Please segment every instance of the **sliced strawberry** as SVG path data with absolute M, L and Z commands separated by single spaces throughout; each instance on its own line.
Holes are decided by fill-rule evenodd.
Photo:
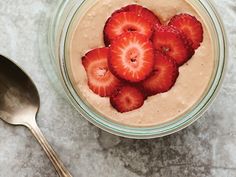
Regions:
M 120 35 L 126 32 L 138 32 L 148 37 L 148 38 L 151 37 L 153 30 L 153 25 L 146 20 L 140 16 L 133 12 L 123 12 L 115 14 L 111 17 L 110 17 L 106 23 L 104 30 L 104 40 L 106 45 L 108 46 L 111 42 L 113 40 Z
M 174 85 L 176 81 L 179 74 L 178 67 L 175 61 L 170 57 L 158 51 L 156 51 L 155 54 L 155 64 L 154 69 L 151 75 L 144 81 L 141 84 L 146 94 L 150 96 L 153 95 L 160 93 L 166 92 L 170 90 Z
M 194 51 L 189 42 L 184 34 L 174 27 L 172 26 L 158 26 L 158 24 L 155 28 L 155 31 L 153 36 L 153 40 L 154 48 L 161 51 L 166 54 L 173 58 L 177 63 L 180 67 L 182 65 L 192 57 L 194 53 Z
M 192 42 L 193 43 L 192 47 L 195 49 L 197 49 L 200 45 L 200 44 L 203 40 L 203 28 L 201 22 L 196 19 L 197 18 L 188 14 L 180 14 L 175 16 L 170 20 L 169 25 L 175 26 L 175 27 L 183 32 Z
M 132 111 L 141 107 L 144 103 L 144 96 L 140 90 L 138 88 L 130 86 L 126 85 L 128 86 L 125 86 L 121 87 L 114 92 L 110 98 L 110 102 L 111 104 L 117 111 L 122 113 Z
M 150 40 L 145 36 L 139 33 L 135 32 L 128 32 L 123 34 L 117 38 L 113 41 L 110 47 L 110 56 L 108 60 L 109 66 L 110 69 L 113 74 L 122 79 L 131 82 L 139 82 L 143 80 L 148 77 L 151 72 L 152 72 L 154 64 L 154 53 L 152 44 Z
M 107 48 L 100 48 L 89 51 L 82 59 L 82 62 L 85 69 L 87 73 L 88 80 L 88 84 L 91 90 L 95 93 L 103 97 L 105 97 L 110 96 L 115 89 L 119 86 L 121 85 L 121 81 L 114 76 L 109 70 L 108 65 L 108 59 L 109 49 Z
M 157 24 L 161 24 L 160 20 L 159 19 L 153 12 L 146 8 L 142 6 L 135 4 L 131 4 L 133 5 L 129 5 L 122 8 L 114 12 L 112 15 L 122 12 L 133 12 L 137 14 L 139 16 L 140 16 L 154 25 Z

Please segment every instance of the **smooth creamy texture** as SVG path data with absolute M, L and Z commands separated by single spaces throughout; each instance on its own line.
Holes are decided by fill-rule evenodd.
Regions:
M 69 55 L 68 60 L 70 78 L 79 95 L 84 99 L 101 114 L 114 121 L 122 124 L 141 127 L 146 126 L 151 126 L 166 123 L 179 117 L 185 113 L 195 105 L 203 95 L 207 89 L 213 73 L 214 71 L 214 58 L 213 49 L 211 43 L 211 39 L 204 23 L 192 7 L 184 0 L 99 0 L 93 7 L 89 9 L 85 15 L 77 22 L 77 26 L 73 27 L 70 38 L 68 50 Z M 109 98 L 102 98 L 94 94 L 89 88 L 87 84 L 87 78 L 86 73 L 82 65 L 81 58 L 85 53 L 94 48 L 100 47 L 104 47 L 103 38 L 103 28 L 108 17 L 116 10 L 129 4 L 133 4 L 137 3 L 148 8 L 158 15 L 163 23 L 167 23 L 172 16 L 181 13 L 188 13 L 194 15 L 201 21 L 204 26 L 204 40 L 200 47 L 190 61 L 180 68 L 180 75 L 174 87 L 169 92 L 150 97 L 146 100 L 144 106 L 137 110 L 126 113 L 119 113 L 110 105 Z

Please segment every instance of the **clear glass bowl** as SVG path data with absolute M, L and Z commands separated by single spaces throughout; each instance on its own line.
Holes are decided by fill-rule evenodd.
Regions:
M 227 43 L 224 29 L 218 14 L 212 4 L 209 0 L 187 0 L 195 9 L 203 17 L 209 28 L 209 30 L 212 35 L 214 41 L 215 59 L 215 72 L 208 90 L 198 103 L 188 112 L 183 116 L 171 122 L 161 125 L 141 128 L 122 125 L 114 122 L 106 118 L 94 111 L 85 103 L 81 97 L 79 97 L 70 80 L 67 69 L 65 58 L 65 51 L 67 34 L 71 23 L 72 23 L 75 15 L 83 6 L 90 6 L 96 1 L 92 0 L 77 1 L 79 0 L 65 0 L 60 3 L 54 16 L 51 22 L 48 38 L 48 41 L 51 59 L 56 73 L 64 88 L 64 90 L 70 101 L 83 117 L 98 127 L 106 131 L 119 136 L 138 139 L 147 139 L 165 136 L 176 132 L 188 126 L 198 119 L 207 110 L 219 91 L 220 89 L 226 68 L 227 54 Z

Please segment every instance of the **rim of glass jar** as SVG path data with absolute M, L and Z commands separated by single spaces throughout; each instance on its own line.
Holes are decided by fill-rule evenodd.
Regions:
M 208 14 L 211 19 L 212 23 L 216 32 L 218 40 L 218 65 L 216 71 L 215 76 L 209 89 L 207 93 L 198 104 L 193 107 L 192 111 L 174 121 L 161 125 L 154 126 L 150 127 L 132 127 L 119 124 L 107 119 L 96 113 L 91 111 L 90 109 L 77 94 L 71 82 L 68 74 L 67 69 L 65 58 L 66 58 L 64 50 L 65 50 L 66 40 L 68 29 L 73 18 L 73 17 L 82 4 L 88 0 L 83 0 L 80 4 L 76 6 L 79 1 L 74 1 L 66 0 L 59 5 L 58 10 L 52 21 L 50 28 L 50 32 L 48 38 L 51 56 L 58 61 L 56 68 L 58 73 L 60 76 L 62 84 L 67 95 L 70 101 L 74 106 L 82 115 L 86 119 L 98 127 L 106 131 L 116 135 L 129 138 L 142 139 L 147 139 L 161 137 L 172 134 L 181 130 L 187 127 L 193 123 L 201 117 L 203 113 L 207 110 L 216 97 L 222 84 L 226 69 L 227 63 L 227 44 L 225 31 L 221 20 L 217 12 L 212 3 L 208 0 L 198 0 L 198 1 Z M 63 14 L 66 10 L 69 14 Z M 61 28 L 59 35 L 57 30 Z

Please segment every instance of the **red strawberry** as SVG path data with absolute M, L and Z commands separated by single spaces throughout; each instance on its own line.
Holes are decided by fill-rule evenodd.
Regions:
M 119 86 L 121 85 L 121 81 L 118 79 L 109 71 L 107 59 L 108 58 L 109 50 L 108 48 L 99 48 L 93 50 L 89 52 L 82 58 L 82 62 L 85 69 L 87 73 L 88 79 L 88 84 L 91 90 L 95 93 L 103 97 L 110 96 L 115 89 Z
M 108 19 L 104 28 L 104 40 L 106 45 L 109 45 L 111 42 L 113 40 L 120 35 L 126 32 L 138 32 L 148 37 L 148 38 L 151 37 L 153 30 L 153 25 L 146 20 L 140 16 L 133 12 L 122 12 L 120 13 L 114 14 L 113 16 Z
M 159 19 L 153 12 L 146 8 L 136 4 L 131 4 L 133 5 L 129 5 L 124 7 L 119 10 L 115 11 L 112 15 L 122 12 L 133 12 L 137 14 L 139 16 L 140 16 L 154 25 L 157 24 L 161 24 L 160 20 Z
M 140 90 L 138 88 L 130 86 L 127 85 L 120 88 L 115 91 L 110 98 L 110 102 L 113 107 L 118 111 L 122 113 L 132 111 L 141 107 L 144 103 L 144 96 Z
M 172 26 L 158 26 L 158 24 L 155 28 L 155 31 L 153 35 L 153 40 L 154 48 L 161 51 L 166 54 L 173 58 L 177 63 L 180 67 L 182 65 L 192 57 L 194 53 L 194 51 L 189 42 L 184 34 L 174 27 Z
M 151 74 L 149 78 L 142 82 L 142 86 L 145 91 L 149 96 L 169 91 L 172 88 L 176 81 L 179 74 L 178 67 L 175 61 L 170 57 L 158 51 L 156 51 L 155 54 L 155 64 L 153 73 Z
M 200 46 L 200 44 L 203 40 L 203 28 L 201 22 L 196 19 L 197 18 L 188 14 L 180 14 L 175 16 L 170 20 L 169 25 L 175 26 L 176 28 L 180 30 L 191 40 L 193 44 L 192 45 L 193 48 L 196 49 Z
M 110 69 L 113 74 L 122 79 L 133 83 L 142 81 L 143 80 L 148 77 L 151 72 L 152 72 L 154 64 L 154 53 L 152 44 L 150 40 L 145 36 L 139 33 L 135 32 L 128 32 L 123 34 L 117 38 L 113 41 L 110 47 L 110 56 L 108 60 L 109 66 Z

